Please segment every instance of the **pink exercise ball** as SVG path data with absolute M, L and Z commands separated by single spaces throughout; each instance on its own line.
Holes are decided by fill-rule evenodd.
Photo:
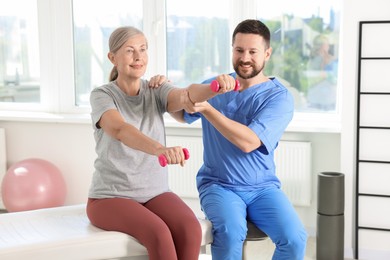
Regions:
M 32 158 L 20 161 L 12 165 L 7 171 L 2 182 L 2 199 L 5 207 L 9 212 L 13 212 L 30 210 L 60 206 L 64 205 L 66 194 L 66 185 L 61 172 L 55 165 L 45 160 Z

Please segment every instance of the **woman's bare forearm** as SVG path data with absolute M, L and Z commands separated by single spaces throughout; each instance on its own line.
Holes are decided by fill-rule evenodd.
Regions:
M 219 85 L 219 90 L 216 92 L 211 89 L 210 84 L 192 84 L 184 89 L 176 89 L 172 90 L 168 96 L 168 112 L 172 112 L 180 110 L 185 109 L 186 105 L 186 102 L 190 101 L 192 103 L 196 103 L 206 101 L 211 98 L 219 94 L 225 93 L 235 89 L 236 81 L 231 75 L 224 74 L 219 76 L 215 78 Z

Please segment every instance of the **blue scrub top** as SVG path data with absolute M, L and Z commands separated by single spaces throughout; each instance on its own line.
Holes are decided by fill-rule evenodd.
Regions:
M 216 183 L 233 190 L 240 191 L 247 191 L 262 187 L 274 185 L 280 188 L 280 182 L 275 174 L 274 151 L 277 146 L 279 141 L 287 126 L 293 117 L 294 105 L 293 97 L 285 87 L 275 78 L 270 78 L 269 81 L 253 86 L 241 92 L 237 92 L 233 91 L 213 97 L 208 102 L 225 116 L 231 119 L 247 126 L 257 134 L 262 143 L 259 148 L 249 153 L 243 152 L 223 136 L 199 113 L 191 114 L 185 113 L 184 117 L 187 123 L 191 123 L 200 118 L 202 119 L 203 143 L 204 147 L 203 160 L 204 163 L 198 172 L 197 177 L 197 185 L 199 191 L 211 184 Z M 216 78 L 212 78 L 202 83 L 208 83 Z M 235 76 L 235 72 L 229 75 Z

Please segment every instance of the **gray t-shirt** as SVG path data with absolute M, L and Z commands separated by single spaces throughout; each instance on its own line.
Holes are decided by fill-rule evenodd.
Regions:
M 149 88 L 147 80 L 141 80 L 141 87 L 138 96 L 127 96 L 113 81 L 107 84 L 97 88 L 92 91 L 90 97 L 90 101 L 92 109 L 91 115 L 93 126 L 97 157 L 94 164 L 95 169 L 92 180 L 89 192 L 89 198 L 108 198 L 117 197 L 130 198 L 142 203 L 147 201 L 161 193 L 169 191 L 167 168 L 161 167 L 156 156 L 150 155 L 141 151 L 130 148 L 119 141 L 106 134 L 97 124 L 104 112 L 108 110 L 115 109 L 122 115 L 126 122 L 132 125 L 149 137 L 165 145 L 165 132 L 163 116 L 167 108 L 167 98 L 168 94 L 173 88 L 170 84 L 166 83 L 156 89 Z

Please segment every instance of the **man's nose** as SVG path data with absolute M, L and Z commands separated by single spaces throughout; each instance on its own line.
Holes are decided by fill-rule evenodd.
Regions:
M 251 60 L 251 54 L 250 56 L 249 52 L 243 52 L 240 58 L 242 62 L 246 62 Z

